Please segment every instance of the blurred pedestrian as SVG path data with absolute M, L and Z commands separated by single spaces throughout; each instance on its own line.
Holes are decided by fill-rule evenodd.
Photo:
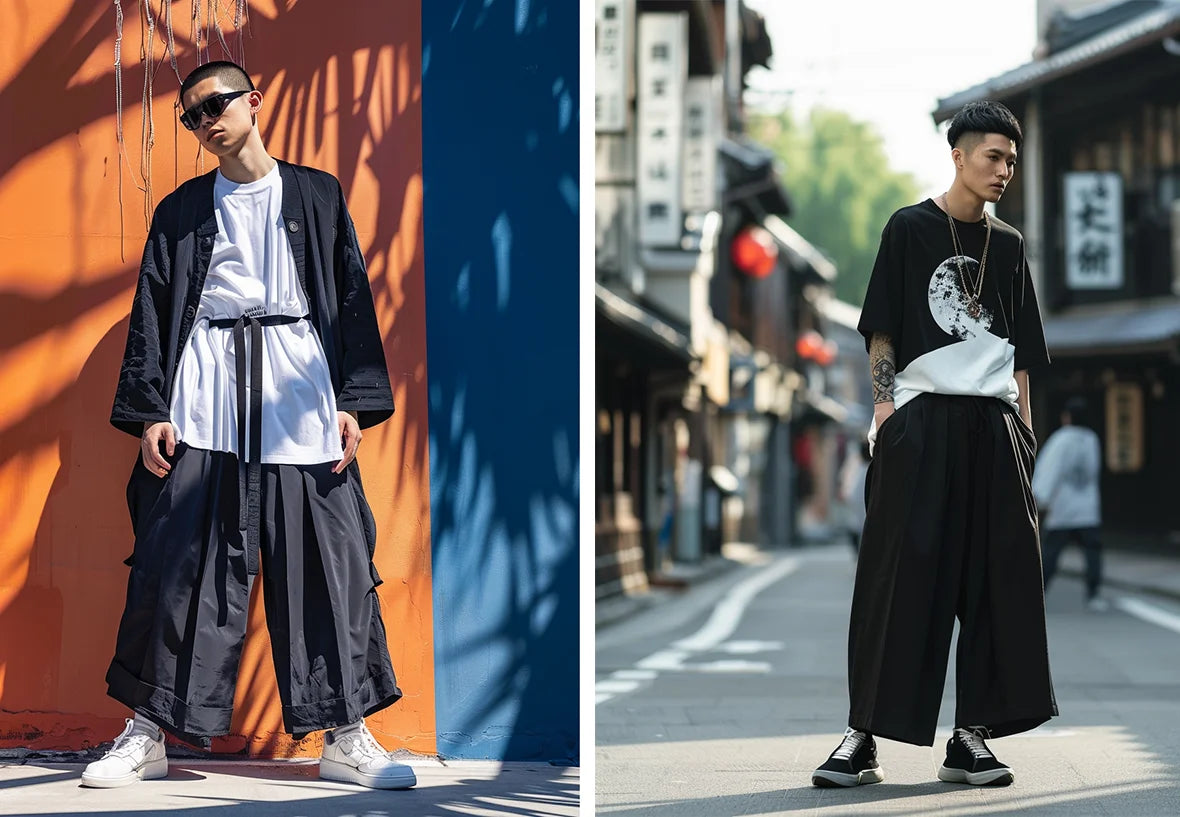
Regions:
M 858 444 L 850 443 L 847 447 L 847 455 L 840 471 L 840 499 L 845 505 L 847 516 L 847 528 L 854 553 L 858 552 L 866 516 L 866 501 L 865 492 L 869 463 L 871 459 L 870 445 L 867 440 L 863 440 Z
M 1022 137 L 1019 123 L 1003 104 L 983 102 L 966 105 L 952 120 L 947 134 L 956 176 L 947 193 L 897 211 L 886 224 L 858 326 L 869 349 L 875 408 L 869 436 L 875 447 L 867 478 L 867 509 L 855 580 L 849 630 L 849 719 L 844 738 L 811 778 L 816 786 L 846 786 L 883 781 L 874 736 L 920 745 L 933 744 L 956 616 L 959 622 L 955 724 L 938 777 L 945 782 L 1003 785 L 1013 782 L 1014 772 L 997 758 L 984 741 L 1032 729 L 1058 713 L 1049 673 L 1038 535 L 1029 481 L 1035 453 L 1028 393 L 1028 370 L 1049 361 L 1022 234 L 985 212 L 985 204 L 998 201 L 1012 178 Z
M 1099 482 L 1101 474 L 1101 448 L 1098 436 L 1089 426 L 1088 407 L 1084 397 L 1070 397 L 1061 413 L 1061 427 L 1049 437 L 1039 455 L 1032 483 L 1034 496 L 1041 511 L 1041 529 L 1043 533 L 1043 575 L 1046 592 L 1056 571 L 1062 550 L 1073 541 L 1082 547 L 1085 557 L 1086 606 L 1088 610 L 1098 612 L 1108 610 L 1109 604 L 1100 594 L 1102 579 L 1101 506 Z
M 329 173 L 272 159 L 257 126 L 264 99 L 242 67 L 220 60 L 196 67 L 180 86 L 180 122 L 218 162 L 218 168 L 183 184 L 159 203 L 146 241 L 111 418 L 114 427 L 140 438 L 140 450 L 127 490 L 135 538 L 125 605 L 107 678 L 108 694 L 135 712 L 109 752 L 85 768 L 82 785 L 109 788 L 168 775 L 163 731 L 200 746 L 229 731 L 251 588 L 260 566 L 284 728 L 298 738 L 325 729 L 319 776 L 377 788 L 408 788 L 416 783 L 412 768 L 392 760 L 368 730 L 363 719 L 400 699 L 374 587 L 381 582 L 372 563 L 375 527 L 355 459 L 363 428 L 384 421 L 393 413 L 392 393 L 364 261 L 339 182 Z

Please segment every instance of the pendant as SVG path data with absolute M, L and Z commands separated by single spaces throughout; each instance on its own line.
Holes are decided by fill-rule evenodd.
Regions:
M 973 319 L 978 319 L 982 313 L 982 307 L 977 298 L 975 297 L 969 297 L 967 304 L 967 314 Z

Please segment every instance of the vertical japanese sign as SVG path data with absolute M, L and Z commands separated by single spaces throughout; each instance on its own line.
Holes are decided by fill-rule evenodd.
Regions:
M 1144 422 L 1143 392 L 1140 385 L 1133 383 L 1114 383 L 1107 387 L 1106 400 L 1107 438 L 1106 449 L 1107 468 L 1116 473 L 1138 472 L 1142 467 L 1144 456 Z
M 1066 285 L 1072 289 L 1112 289 L 1121 287 L 1124 281 L 1123 247 L 1122 181 L 1119 174 L 1107 172 L 1074 172 L 1065 174 L 1065 203 Z
M 718 130 L 722 112 L 722 88 L 720 76 L 689 78 L 686 84 L 684 126 L 684 148 L 682 188 L 682 206 L 688 212 L 702 212 L 716 208 L 716 173 Z
M 683 221 L 681 203 L 681 172 L 685 91 L 687 79 L 687 13 L 650 13 L 639 16 L 638 39 L 638 105 L 637 164 L 638 236 L 642 245 L 679 246 Z
M 626 128 L 627 100 L 627 89 L 631 51 L 627 39 L 634 16 L 633 7 L 634 0 L 596 0 L 595 55 L 595 125 L 596 133 L 624 132 Z

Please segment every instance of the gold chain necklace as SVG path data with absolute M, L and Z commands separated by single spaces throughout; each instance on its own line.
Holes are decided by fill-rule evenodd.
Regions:
M 974 287 L 970 286 L 963 258 L 965 257 L 949 207 L 945 192 L 942 198 L 950 229 L 961 286 L 964 294 L 967 299 L 967 313 L 973 319 L 978 319 L 982 313 L 982 306 L 980 302 L 990 243 L 990 238 L 992 229 L 988 213 L 984 211 L 984 219 L 986 227 L 985 239 L 978 277 Z

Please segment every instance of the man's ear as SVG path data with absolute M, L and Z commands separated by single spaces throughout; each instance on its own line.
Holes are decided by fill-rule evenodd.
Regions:
M 261 109 L 263 102 L 263 96 L 260 90 L 255 90 L 248 93 L 248 98 L 252 115 L 256 115 Z
M 962 148 L 956 147 L 952 149 L 951 155 L 957 169 L 962 169 L 965 159 L 965 154 Z

